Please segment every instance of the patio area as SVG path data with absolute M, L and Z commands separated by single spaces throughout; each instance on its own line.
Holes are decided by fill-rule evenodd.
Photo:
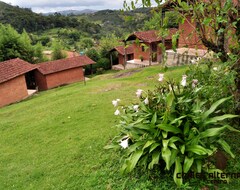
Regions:
M 135 60 L 131 60 L 127 61 L 126 68 L 126 69 L 141 68 L 146 67 L 159 64 L 158 62 L 152 62 L 151 65 L 149 65 L 149 61 L 148 60 L 144 60 L 142 61 L 139 59 L 133 59 Z M 119 64 L 117 65 L 113 65 L 112 69 L 115 70 L 124 70 L 124 69 L 123 65 Z
M 32 90 L 28 89 L 27 91 L 28 93 L 28 97 L 29 97 L 36 93 L 38 91 L 36 90 Z

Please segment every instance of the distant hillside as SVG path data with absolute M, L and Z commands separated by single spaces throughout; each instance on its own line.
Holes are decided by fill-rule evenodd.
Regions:
M 18 32 L 22 32 L 24 28 L 28 32 L 41 32 L 49 29 L 58 28 L 74 28 L 83 33 L 87 34 L 87 36 L 97 35 L 98 37 L 105 36 L 109 33 L 114 33 L 118 36 L 137 30 L 141 30 L 143 26 L 145 21 L 151 17 L 150 8 L 142 8 L 130 11 L 123 12 L 119 10 L 104 10 L 95 12 L 94 10 L 72 11 L 64 11 L 60 13 L 56 13 L 46 16 L 42 14 L 38 14 L 31 11 L 31 9 L 26 8 L 22 8 L 15 6 L 9 5 L 0 1 L 0 23 L 7 24 L 11 24 Z M 80 15 L 75 15 L 75 14 L 83 13 Z M 61 15 L 65 14 L 69 16 Z
M 32 12 L 31 9 L 25 8 L 21 8 L 17 6 L 12 6 L 0 1 L 0 23 L 7 24 L 11 24 L 18 32 L 22 32 L 24 28 L 27 32 L 34 32 L 43 31 L 48 29 L 59 28 L 76 28 L 80 31 L 88 33 L 98 33 L 100 28 L 100 26 L 96 24 L 92 23 L 90 23 L 86 20 L 77 20 L 76 18 L 64 16 L 58 13 L 56 13 L 52 15 L 46 16 Z
M 60 14 L 65 16 L 72 15 L 78 15 L 87 14 L 91 14 L 97 12 L 97 10 L 87 9 L 83 9 L 85 10 L 71 10 L 59 11 L 56 13 L 60 13 Z M 47 16 L 50 15 L 55 14 L 55 12 L 49 12 L 51 13 L 46 13 L 42 14 Z

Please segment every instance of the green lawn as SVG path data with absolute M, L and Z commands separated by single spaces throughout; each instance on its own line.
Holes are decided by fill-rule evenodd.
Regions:
M 126 71 L 92 77 L 85 87 L 81 82 L 39 93 L 31 98 L 22 102 L 5 107 L 0 109 L 0 131 L 1 135 L 0 142 L 0 190 L 4 189 L 21 189 L 25 190 L 30 189 L 74 189 L 85 190 L 95 189 L 99 190 L 104 189 L 110 190 L 121 189 L 175 189 L 175 185 L 172 181 L 172 176 L 165 174 L 157 177 L 140 171 L 136 171 L 130 175 L 122 175 L 118 172 L 121 166 L 119 163 L 120 153 L 113 150 L 104 150 L 103 148 L 118 132 L 114 126 L 119 119 L 113 114 L 115 110 L 111 103 L 113 99 L 120 98 L 122 104 L 126 104 L 137 101 L 135 93 L 138 88 L 145 89 L 152 89 L 158 82 L 158 73 L 161 72 L 159 66 L 149 67 L 150 68 L 141 69 L 128 76 L 122 76 Z M 180 80 L 182 74 L 186 71 L 187 67 L 170 68 L 165 75 Z M 239 182 L 235 181 L 232 185 L 240 186 Z M 239 169 L 239 162 L 238 165 L 235 169 Z

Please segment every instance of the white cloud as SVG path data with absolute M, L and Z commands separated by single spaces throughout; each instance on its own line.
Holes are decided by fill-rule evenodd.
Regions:
M 7 0 L 1 0 L 7 3 L 11 3 L 12 5 L 16 5 L 20 7 L 23 7 L 30 8 L 35 12 L 52 12 L 64 10 L 73 10 L 92 9 L 98 10 L 109 9 L 121 9 L 123 6 L 123 0 L 115 0 L 113 1 L 105 0 L 57 0 L 59 1 L 53 0 Z

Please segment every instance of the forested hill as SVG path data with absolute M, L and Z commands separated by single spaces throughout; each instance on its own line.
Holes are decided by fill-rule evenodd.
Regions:
M 22 32 L 24 28 L 28 32 L 36 32 L 54 28 L 75 28 L 83 32 L 91 34 L 95 34 L 102 35 L 99 33 L 105 34 L 110 31 L 114 32 L 119 36 L 125 32 L 131 32 L 142 27 L 145 20 L 147 20 L 150 16 L 150 9 L 137 9 L 133 11 L 125 12 L 124 13 L 118 10 L 104 10 L 96 12 L 92 14 L 82 15 L 76 16 L 74 15 L 64 16 L 58 13 L 51 15 L 46 16 L 32 12 L 31 9 L 25 8 L 21 8 L 17 6 L 12 6 L 0 1 L 0 23 L 7 24 L 11 24 L 18 32 Z M 127 17 L 128 22 L 126 22 L 126 16 L 123 15 L 131 16 L 133 17 Z
M 45 30 L 59 27 L 64 28 L 75 28 L 81 26 L 82 26 L 80 30 L 84 32 L 90 32 L 87 30 L 91 30 L 93 32 L 97 33 L 100 28 L 97 24 L 91 23 L 91 26 L 87 21 L 79 20 L 75 18 L 63 16 L 60 14 L 55 13 L 57 14 L 46 16 L 41 15 L 43 14 L 38 14 L 33 12 L 29 9 L 25 8 L 21 8 L 17 6 L 12 6 L 7 4 L 0 1 L 0 23 L 6 24 L 10 24 L 19 32 L 23 32 L 21 31 L 25 28 L 26 32 L 33 32 Z M 87 25 L 91 27 L 90 29 L 83 26 Z

